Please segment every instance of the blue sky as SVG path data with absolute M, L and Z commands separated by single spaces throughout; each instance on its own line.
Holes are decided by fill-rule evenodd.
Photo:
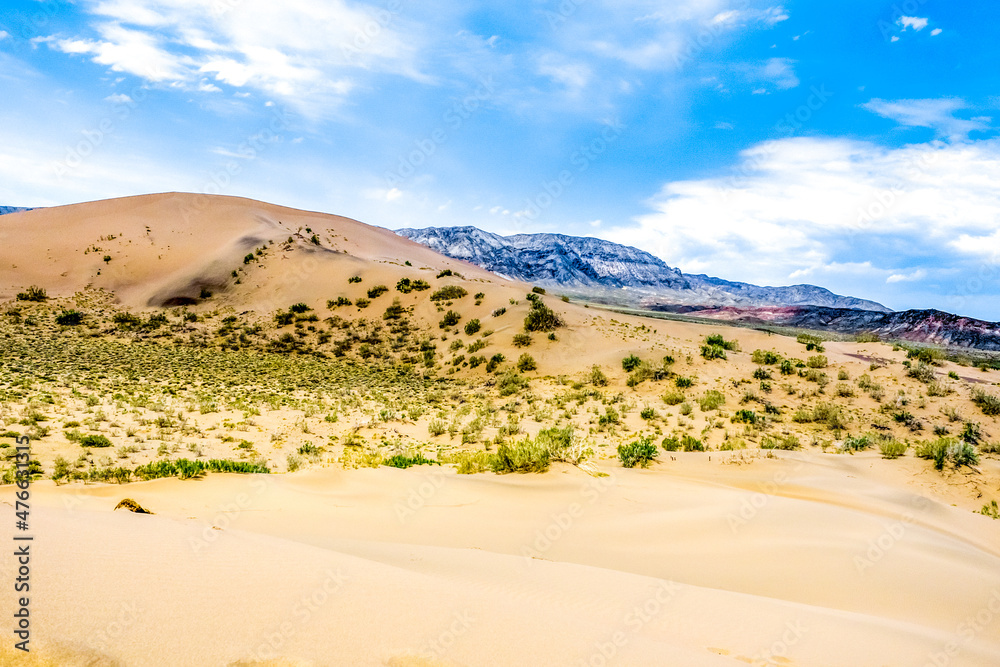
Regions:
M 644 248 L 683 270 L 769 285 L 813 283 L 900 309 L 930 307 L 1000 321 L 1000 47 L 997 3 L 946 3 L 933 0 L 816 2 L 736 0 L 517 0 L 477 2 L 267 0 L 7 0 L 0 16 L 0 204 L 49 205 L 169 190 L 241 195 L 301 208 L 337 213 L 389 228 L 469 224 L 500 233 L 547 231 L 596 236 Z

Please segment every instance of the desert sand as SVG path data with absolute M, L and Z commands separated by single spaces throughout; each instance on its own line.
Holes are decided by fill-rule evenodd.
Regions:
M 529 307 L 525 286 L 436 254 L 391 232 L 339 217 L 231 198 L 166 193 L 2 216 L 0 229 L 19 243 L 0 246 L 0 300 L 7 301 L 3 326 L 27 346 L 37 333 L 49 346 L 99 340 L 142 350 L 175 347 L 229 360 L 265 355 L 266 343 L 292 328 L 274 324 L 274 311 L 305 302 L 317 316 L 310 327 L 295 327 L 310 350 L 337 365 L 331 348 L 363 318 L 378 320 L 395 297 L 428 342 L 439 341 L 428 364 L 405 364 L 389 338 L 372 346 L 424 384 L 405 397 L 362 386 L 367 360 L 353 349 L 345 357 L 356 374 L 347 385 L 289 391 L 287 404 L 220 392 L 217 405 L 200 388 L 226 385 L 208 376 L 196 388 L 118 368 L 77 368 L 69 376 L 47 373 L 20 383 L 19 359 L 0 357 L 9 393 L 0 407 L 0 427 L 39 434 L 32 451 L 46 474 L 32 484 L 32 623 L 31 655 L 0 645 L 0 665 L 1000 665 L 1000 522 L 978 512 L 990 500 L 1000 499 L 1000 459 L 985 451 L 977 465 L 937 469 L 911 453 L 935 429 L 955 435 L 965 420 L 982 427 L 984 443 L 1000 434 L 997 419 L 982 415 L 969 399 L 974 387 L 990 387 L 997 373 L 941 361 L 932 370 L 937 391 L 906 373 L 906 351 L 881 343 L 826 342 L 824 383 L 776 374 L 765 392 L 750 352 L 771 349 L 783 359 L 812 355 L 794 337 L 608 312 L 595 305 L 543 298 L 565 322 L 551 341 L 542 333 L 525 349 L 512 344 Z M 389 453 L 380 442 L 442 459 L 459 450 L 491 453 L 499 441 L 534 436 L 548 426 L 573 427 L 579 439 L 594 450 L 580 465 L 555 462 L 546 474 L 457 474 L 456 465 L 378 466 Z M 274 474 L 213 474 L 115 484 L 49 478 L 60 457 L 83 471 L 181 458 L 257 460 Z M 486 356 L 532 354 L 539 368 L 520 372 L 531 389 L 497 396 L 497 376 L 463 362 L 467 348 L 481 343 Z M 708 451 L 661 452 L 648 469 L 623 469 L 615 447 L 647 434 L 657 445 L 665 434 L 698 436 Z M 628 384 L 621 360 L 630 353 L 652 363 L 669 354 L 674 375 L 693 378 L 680 406 L 662 397 L 679 390 L 670 379 Z M 844 437 L 875 429 L 912 447 L 901 459 L 884 460 L 875 447 L 856 452 L 844 448 Z M 469 295 L 445 306 L 429 302 L 428 292 L 392 293 L 402 277 L 466 287 Z M 266 337 L 226 358 L 215 332 L 229 316 Z M 151 333 L 113 325 L 112 314 L 166 314 L 168 323 Z M 795 411 L 822 403 L 843 409 L 843 426 L 791 419 Z M 0 539 L 10 545 L 15 520 L 13 486 L 0 486 Z M 700 358 L 706 335 L 721 334 L 739 344 L 724 362 Z M 776 408 L 778 417 L 754 428 L 730 419 L 740 409 Z M 361 299 L 372 285 L 388 285 L 369 308 L 331 308 L 331 298 Z M 80 308 L 88 318 L 83 334 L 51 322 L 61 309 Z M 51 304 L 12 300 L 30 284 L 48 289 Z M 78 430 L 107 436 L 111 448 L 81 446 Z M 799 438 L 791 451 L 761 449 L 766 438 Z M 113 509 L 124 497 L 154 512 L 147 516 Z M 699 399 L 716 390 L 726 398 L 722 407 L 699 408 Z M 0 613 L 10 618 L 16 602 L 6 583 Z M 892 418 L 904 410 L 920 424 L 919 433 Z M 443 309 L 455 309 L 460 325 L 439 326 Z M 608 429 L 598 417 L 616 406 L 621 419 Z M 607 386 L 587 380 L 594 365 L 607 373 Z M 0 558 L 0 579 L 12 580 L 14 563 Z M 463 325 L 476 317 L 485 331 L 463 335 Z M 433 420 L 453 421 L 452 432 L 434 433 Z M 291 465 L 306 445 L 318 454 Z

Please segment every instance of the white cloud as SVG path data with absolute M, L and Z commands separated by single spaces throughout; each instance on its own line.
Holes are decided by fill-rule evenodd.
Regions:
M 313 110 L 338 101 L 355 87 L 354 78 L 376 73 L 389 73 L 427 81 L 414 62 L 422 38 L 419 30 L 407 31 L 403 18 L 384 9 L 348 4 L 343 0 L 286 0 L 279 4 L 265 0 L 242 0 L 236 8 L 215 0 L 85 0 L 84 5 L 95 18 L 96 37 L 49 37 L 38 40 L 66 53 L 90 57 L 96 63 L 152 81 L 215 93 L 219 87 L 203 80 L 207 74 L 217 83 L 239 88 L 253 88 L 302 106 L 311 100 Z
M 956 98 L 901 100 L 890 101 L 876 98 L 861 106 L 866 109 L 881 116 L 894 120 L 904 126 L 933 128 L 941 136 L 954 140 L 964 139 L 971 131 L 989 130 L 991 118 L 979 117 L 967 120 L 954 117 L 955 113 L 967 107 L 963 100 Z
M 570 94 L 579 94 L 588 84 L 591 77 L 591 69 L 587 65 L 568 61 L 564 58 L 555 54 L 547 54 L 539 58 L 538 67 L 538 73 L 565 87 Z
M 943 30 L 939 28 L 937 28 L 932 30 L 930 34 L 933 36 L 937 36 L 941 34 Z
M 926 18 L 901 16 L 897 23 L 902 26 L 904 31 L 908 28 L 912 28 L 917 31 L 924 29 L 928 24 L 928 19 Z
M 885 238 L 893 248 L 920 249 L 962 262 L 1000 249 L 996 201 L 1000 200 L 1000 139 L 949 145 L 939 142 L 888 149 L 870 143 L 837 139 L 791 138 L 762 144 L 744 152 L 741 161 L 726 175 L 706 179 L 668 183 L 649 203 L 653 211 L 635 218 L 636 226 L 611 228 L 607 236 L 613 240 L 642 247 L 687 271 L 696 266 L 710 273 L 763 284 L 778 284 L 813 273 L 856 277 L 858 269 L 868 263 L 873 274 L 884 279 L 905 274 L 895 268 L 900 260 L 881 256 L 877 240 Z M 858 265 L 848 271 L 846 264 Z
M 902 282 L 912 282 L 921 280 L 927 276 L 927 270 L 919 269 L 907 274 L 894 273 L 886 279 L 886 283 L 890 284 Z
M 0 30 L 0 41 L 4 40 L 10 36 L 6 31 Z
M 773 58 L 768 60 L 760 71 L 761 77 L 772 82 L 780 89 L 790 89 L 798 86 L 800 82 L 794 71 L 794 65 L 795 61 L 785 58 Z
M 113 104 L 128 104 L 132 102 L 132 98 L 125 94 L 114 94 L 104 98 L 104 100 Z

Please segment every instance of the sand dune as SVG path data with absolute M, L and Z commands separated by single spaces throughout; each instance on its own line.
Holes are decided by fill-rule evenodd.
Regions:
M 70 665 L 96 654 L 131 665 L 185 665 L 262 664 L 367 665 L 670 664 L 925 665 L 944 655 L 949 665 L 996 665 L 1000 659 L 1000 534 L 988 520 L 914 494 L 891 480 L 872 462 L 795 454 L 738 467 L 722 464 L 718 453 L 713 462 L 684 456 L 646 472 L 607 468 L 610 477 L 593 477 L 569 466 L 542 477 L 457 476 L 446 470 L 323 470 L 292 476 L 215 476 L 199 481 L 162 480 L 123 488 L 36 486 L 38 550 L 35 603 L 37 643 Z M 150 517 L 110 511 L 125 492 L 157 513 Z M 4 505 L 3 527 L 12 525 L 11 507 Z

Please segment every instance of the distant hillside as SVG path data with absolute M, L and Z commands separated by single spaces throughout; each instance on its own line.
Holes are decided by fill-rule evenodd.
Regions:
M 826 289 L 810 285 L 798 285 L 786 287 L 764 287 L 700 275 L 685 274 L 645 251 L 595 238 L 548 234 L 520 234 L 505 237 L 467 226 L 447 228 L 399 229 L 397 233 L 450 257 L 464 260 L 506 277 L 559 288 L 567 292 L 603 297 L 609 300 L 647 307 L 676 304 L 750 307 L 810 305 L 838 308 L 858 309 L 886 313 L 892 311 L 877 302 L 837 295 Z
M 0 215 L 20 212 L 33 210 L 32 208 L 26 207 L 0 206 Z
M 687 313 L 695 316 L 728 321 L 752 323 L 765 323 L 850 334 L 872 333 L 889 340 L 898 340 L 991 351 L 1000 351 L 1000 324 L 955 315 L 937 310 L 910 310 L 901 312 L 883 313 L 853 309 L 843 309 L 807 306 L 771 308 L 712 308 L 659 306 L 652 309 L 663 312 Z

